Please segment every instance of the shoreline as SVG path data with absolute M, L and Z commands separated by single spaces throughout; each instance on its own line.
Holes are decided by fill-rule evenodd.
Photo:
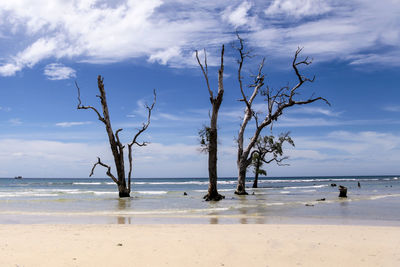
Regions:
M 400 266 L 400 227 L 325 225 L 255 224 L 249 225 L 238 224 L 230 225 L 180 224 L 115 225 L 111 224 L 91 225 L 86 224 L 72 225 L 68 224 L 4 225 L 0 226 L 0 249 L 1 253 L 0 266 L 117 266 L 121 265 L 134 266 L 241 266 L 245 265 L 256 266 Z
M 364 219 L 344 218 L 312 217 L 291 217 L 271 216 L 267 218 L 263 216 L 220 215 L 170 215 L 166 216 L 160 215 L 123 216 L 107 215 L 102 216 L 65 214 L 61 215 L 45 215 L 41 214 L 35 215 L 24 215 L 0 214 L 0 226 L 5 225 L 99 225 L 185 225 L 314 225 L 333 226 L 337 225 L 344 226 L 383 227 L 400 227 L 400 221 L 392 220 Z
M 130 198 L 119 199 L 114 184 L 107 179 L 96 180 L 90 179 L 27 179 L 23 181 L 16 181 L 12 179 L 0 180 L 0 224 L 262 224 L 365 225 L 400 226 L 400 213 L 392 212 L 398 209 L 400 201 L 400 181 L 397 177 L 385 177 L 366 177 L 359 188 L 355 182 L 356 177 L 339 178 L 335 183 L 346 186 L 348 190 L 348 198 L 339 198 L 337 186 L 332 186 L 330 179 L 304 177 L 297 179 L 262 180 L 262 184 L 267 187 L 248 189 L 249 195 L 239 196 L 234 194 L 235 179 L 225 179 L 220 182 L 219 189 L 227 198 L 218 202 L 209 202 L 202 200 L 208 183 L 203 179 L 187 179 L 173 178 L 160 181 L 160 179 L 137 179 L 135 190 Z

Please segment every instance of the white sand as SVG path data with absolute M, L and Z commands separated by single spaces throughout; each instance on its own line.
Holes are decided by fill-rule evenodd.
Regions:
M 189 266 L 333 266 L 337 267 L 348 266 L 400 266 L 400 227 L 341 226 L 297 225 L 0 225 L 0 266 Z

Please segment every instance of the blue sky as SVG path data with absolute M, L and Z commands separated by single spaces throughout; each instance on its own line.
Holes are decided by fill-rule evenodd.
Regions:
M 209 99 L 205 83 L 194 56 L 194 50 L 207 49 L 210 68 L 211 86 L 216 90 L 217 67 L 221 45 L 226 44 L 225 73 L 225 93 L 219 117 L 219 176 L 237 176 L 235 140 L 239 127 L 244 104 L 237 101 L 240 93 L 237 81 L 237 55 L 232 47 L 235 37 L 235 31 L 239 31 L 254 55 L 247 63 L 244 70 L 246 77 L 255 72 L 262 57 L 267 57 L 264 69 L 267 85 L 275 88 L 296 82 L 290 64 L 297 47 L 305 47 L 301 55 L 313 58 L 313 64 L 303 70 L 306 75 L 316 75 L 316 81 L 303 87 L 299 98 L 306 98 L 314 94 L 325 97 L 331 102 L 331 106 L 319 103 L 288 109 L 273 127 L 273 134 L 290 131 L 297 147 L 286 149 L 290 166 L 281 167 L 270 165 L 267 170 L 270 176 L 343 175 L 400 174 L 400 111 L 398 78 L 400 73 L 400 2 L 392 0 L 375 1 L 359 0 L 346 1 L 314 0 L 229 1 L 134 0 L 106 1 L 88 0 L 76 1 L 15 0 L 0 2 L 0 177 L 87 177 L 97 156 L 111 164 L 112 160 L 104 128 L 92 111 L 76 110 L 77 94 L 74 82 L 80 83 L 82 103 L 100 108 L 97 97 L 96 77 L 103 74 L 114 129 L 124 128 L 121 135 L 126 143 L 145 119 L 144 104 L 152 102 L 152 90 L 156 88 L 158 97 L 151 124 L 141 139 L 152 142 L 148 147 L 135 149 L 134 177 L 207 177 L 207 156 L 199 153 L 197 131 L 208 122 Z M 103 170 L 98 169 L 94 176 L 105 177 Z M 264 102 L 259 98 L 256 106 L 261 110 Z M 270 129 L 266 129 L 263 134 L 270 134 Z

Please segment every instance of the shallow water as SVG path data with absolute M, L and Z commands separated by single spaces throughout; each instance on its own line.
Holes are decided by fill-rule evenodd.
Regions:
M 247 188 L 249 196 L 238 196 L 234 194 L 236 179 L 224 178 L 219 180 L 218 189 L 227 198 L 218 202 L 206 202 L 201 199 L 207 191 L 208 180 L 203 178 L 133 179 L 131 198 L 119 199 L 116 185 L 110 179 L 0 179 L 0 223 L 122 223 L 126 224 L 145 223 L 305 223 L 332 224 L 400 225 L 400 213 L 398 209 L 400 202 L 400 179 L 395 176 L 350 177 L 311 177 L 269 178 L 260 180 L 258 189 Z M 338 187 L 331 187 L 332 183 L 348 187 L 348 198 L 338 198 Z M 250 178 L 246 185 L 253 185 Z M 361 187 L 357 187 L 357 182 L 361 182 Z M 325 201 L 316 201 L 324 197 Z

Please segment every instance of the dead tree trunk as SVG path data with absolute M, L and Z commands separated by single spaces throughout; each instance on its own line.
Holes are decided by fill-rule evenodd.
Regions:
M 258 152 L 258 155 L 256 159 L 255 166 L 255 172 L 254 170 L 255 175 L 252 188 L 258 188 L 258 179 L 260 171 L 260 167 L 262 164 L 261 156 Z
M 130 197 L 131 187 L 132 159 L 132 148 L 133 144 L 140 146 L 144 146 L 148 143 L 138 143 L 136 140 L 139 135 L 147 129 L 150 123 L 151 112 L 154 106 L 156 99 L 155 90 L 154 93 L 154 103 L 150 106 L 146 106 L 148 113 L 148 117 L 147 122 L 143 124 L 142 128 L 138 130 L 138 132 L 133 139 L 131 143 L 128 144 L 129 162 L 129 166 L 128 183 L 127 183 L 125 174 L 124 151 L 125 146 L 120 141 L 119 134 L 123 129 L 119 129 L 114 133 L 112 129 L 110 117 L 106 98 L 106 94 L 103 81 L 104 80 L 99 74 L 97 81 L 100 94 L 96 96 L 100 98 L 103 113 L 103 117 L 97 109 L 91 106 L 83 106 L 80 97 L 80 89 L 77 83 L 76 84 L 78 91 L 78 104 L 77 109 L 92 109 L 97 114 L 98 118 L 105 126 L 108 137 L 111 150 L 114 160 L 117 176 L 116 178 L 111 172 L 111 167 L 100 160 L 99 156 L 97 162 L 93 165 L 90 176 L 92 176 L 97 165 L 101 165 L 107 169 L 106 173 L 117 185 L 119 193 L 119 197 Z
M 239 130 L 238 139 L 238 149 L 237 164 L 239 172 L 237 186 L 235 194 L 242 195 L 247 195 L 245 188 L 246 171 L 251 162 L 251 153 L 263 129 L 268 126 L 272 126 L 273 121 L 277 121 L 278 117 L 282 115 L 283 110 L 291 106 L 308 104 L 318 100 L 322 100 L 329 104 L 327 100 L 321 97 L 311 97 L 302 101 L 295 100 L 294 97 L 298 95 L 298 89 L 306 82 L 313 82 L 315 77 L 312 80 L 301 75 L 297 66 L 311 64 L 307 57 L 304 61 L 298 61 L 298 56 L 302 49 L 298 48 L 295 54 L 292 64 L 293 69 L 298 79 L 298 83 L 290 89 L 288 85 L 277 90 L 273 90 L 268 87 L 262 91 L 262 95 L 266 98 L 267 106 L 267 110 L 265 116 L 261 122 L 259 119 L 260 114 L 253 110 L 253 102 L 264 86 L 264 75 L 262 72 L 265 59 L 262 60 L 259 66 L 258 71 L 253 83 L 248 86 L 254 89 L 249 98 L 243 87 L 243 78 L 241 73 L 245 58 L 249 57 L 249 53 L 244 51 L 244 47 L 243 40 L 237 35 L 239 42 L 238 50 L 240 57 L 238 61 L 239 65 L 238 70 L 238 80 L 242 97 L 241 101 L 245 103 L 246 107 L 243 120 Z M 244 144 L 244 137 L 246 128 L 249 122 L 253 117 L 255 121 L 255 130 L 251 137 L 246 147 Z
M 224 65 L 223 61 L 224 53 L 224 44 L 221 51 L 221 63 L 220 68 L 218 72 L 218 92 L 216 97 L 214 97 L 214 94 L 209 85 L 208 72 L 207 60 L 206 51 L 204 50 L 205 59 L 204 64 L 204 68 L 201 62 L 198 55 L 198 51 L 196 51 L 196 58 L 199 64 L 204 75 L 206 81 L 212 107 L 212 111 L 210 121 L 210 127 L 206 130 L 208 130 L 208 138 L 206 146 L 206 150 L 208 151 L 208 166 L 209 180 L 208 193 L 203 197 L 207 201 L 218 201 L 224 198 L 224 196 L 220 195 L 217 190 L 217 153 L 218 139 L 217 126 L 218 114 L 221 103 L 222 103 L 224 90 L 223 83 L 223 77 Z
M 339 185 L 339 197 L 343 198 L 347 198 L 347 188 L 343 186 Z

